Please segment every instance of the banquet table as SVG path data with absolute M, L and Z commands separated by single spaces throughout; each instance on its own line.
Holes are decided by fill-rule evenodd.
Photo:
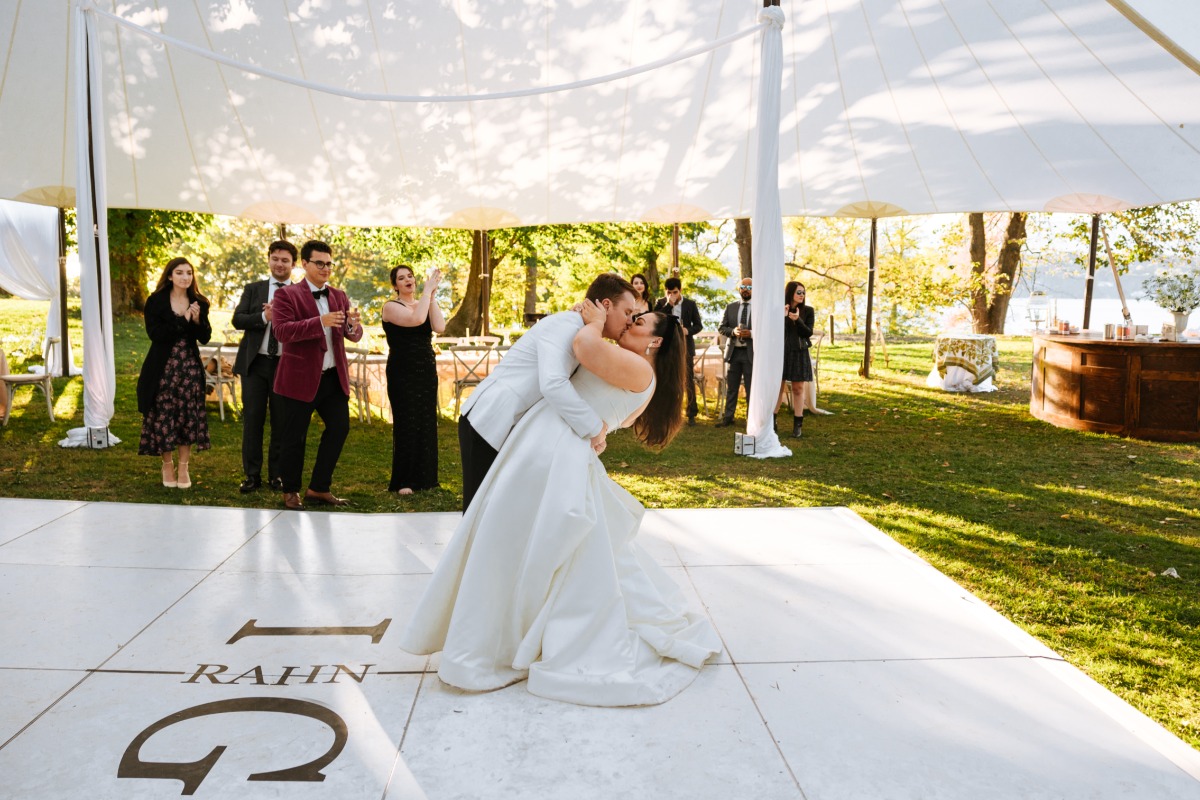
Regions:
M 974 333 L 944 333 L 937 337 L 934 350 L 934 366 L 927 379 L 927 385 L 949 391 L 970 392 L 981 392 L 994 391 L 993 379 L 998 368 L 998 350 L 994 336 Z

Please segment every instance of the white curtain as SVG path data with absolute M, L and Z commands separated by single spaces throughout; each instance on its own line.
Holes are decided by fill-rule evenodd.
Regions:
M 67 341 L 61 318 L 59 297 L 58 222 L 58 209 L 22 203 L 0 200 L 0 288 L 24 299 L 50 302 L 45 335 Z M 64 375 L 60 349 L 56 347 L 45 367 L 53 376 Z M 68 343 L 68 365 L 71 360 Z
M 781 204 L 779 190 L 779 145 L 782 61 L 782 31 L 784 16 L 780 7 L 765 7 L 760 11 L 759 20 L 770 23 L 764 30 L 761 49 L 761 73 L 757 125 L 757 171 L 756 198 L 752 219 L 752 257 L 754 285 L 752 308 L 753 319 L 754 359 L 746 432 L 756 438 L 755 456 L 760 458 L 791 456 L 791 450 L 781 445 L 771 423 L 781 384 L 783 363 L 784 253 Z
M 118 441 L 107 432 L 114 412 L 115 373 L 111 307 L 111 289 L 107 246 L 104 143 L 104 122 L 102 97 L 101 54 L 90 17 L 81 5 L 75 9 L 74 43 L 76 144 L 76 184 L 81 303 L 84 334 L 83 374 L 84 382 L 84 428 L 72 430 L 60 444 L 69 447 L 106 447 Z M 89 142 L 89 93 L 91 121 L 95 144 Z M 93 194 L 92 185 L 99 189 Z M 90 83 L 87 73 L 90 65 Z

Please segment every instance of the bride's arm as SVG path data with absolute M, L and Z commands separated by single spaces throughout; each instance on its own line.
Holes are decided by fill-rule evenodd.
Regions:
M 602 336 L 604 319 L 600 318 L 585 325 L 575 337 L 573 346 L 575 354 L 581 365 L 610 385 L 630 391 L 642 391 L 649 386 L 653 378 L 653 370 L 645 359 L 629 351 L 605 341 Z

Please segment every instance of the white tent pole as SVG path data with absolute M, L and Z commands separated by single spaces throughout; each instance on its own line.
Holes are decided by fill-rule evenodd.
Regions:
M 773 428 L 774 408 L 780 390 L 783 364 L 784 253 L 781 204 L 779 190 L 779 140 L 782 73 L 782 31 L 784 15 L 776 0 L 764 0 L 765 6 L 760 12 L 758 21 L 768 23 L 763 32 L 761 47 L 761 76 L 757 118 L 757 170 L 755 204 L 752 217 L 752 261 L 754 276 L 754 296 L 751 308 L 754 352 L 750 399 L 748 406 L 747 434 L 756 437 L 755 455 L 759 457 L 791 456 L 791 451 L 781 445 Z
M 1107 255 L 1110 266 L 1122 305 L 1122 313 L 1126 325 L 1132 328 L 1132 320 L 1131 313 L 1128 308 L 1125 296 L 1115 260 L 1113 258 L 1106 227 L 1101 222 L 1101 227 Z
M 72 431 L 62 443 L 67 446 L 106 447 L 110 442 L 108 427 L 114 413 L 115 371 L 111 315 L 111 295 L 107 241 L 107 208 L 103 190 L 105 183 L 101 60 L 88 0 L 82 0 L 75 7 L 74 45 L 76 144 L 76 200 L 81 278 L 80 290 L 84 331 L 83 375 L 84 381 L 84 428 Z

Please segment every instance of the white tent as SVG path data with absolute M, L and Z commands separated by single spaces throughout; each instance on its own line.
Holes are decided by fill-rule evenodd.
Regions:
M 750 215 L 753 203 L 758 52 L 755 35 L 646 73 L 581 89 L 523 98 L 451 103 L 350 100 L 247 73 L 149 37 L 145 30 L 301 81 L 367 94 L 465 96 L 549 86 L 598 77 L 674 56 L 755 27 L 760 0 L 614 0 L 572 4 L 535 0 L 284 0 L 96 0 L 98 11 L 118 14 L 130 27 L 96 16 L 102 58 L 108 205 L 216 212 L 278 221 L 492 228 L 522 224 L 611 220 L 677 221 Z M 1198 4 L 1115 0 L 784 0 L 780 189 L 783 214 L 831 215 L 864 203 L 885 203 L 909 213 L 1091 207 L 1076 195 L 1098 195 L 1132 207 L 1200 196 L 1200 79 L 1186 53 L 1200 28 Z M 0 154 L 0 197 L 70 205 L 74 186 L 70 0 L 0 1 Z
M 0 83 L 0 197 L 66 205 L 94 173 L 99 187 L 99 282 L 89 303 L 87 237 L 80 237 L 85 313 L 106 307 L 103 204 L 215 212 L 283 222 L 426 225 L 471 228 L 607 220 L 681 221 L 752 215 L 761 203 L 757 158 L 778 143 L 779 211 L 785 214 L 876 216 L 904 212 L 1121 208 L 1200 197 L 1200 78 L 1189 52 L 1200 9 L 1153 0 L 784 0 L 787 25 L 781 42 L 783 116 L 765 148 L 755 130 L 760 65 L 758 0 L 615 0 L 571 4 L 529 0 L 284 0 L 80 0 L 90 19 L 94 132 L 103 157 L 91 166 L 77 134 L 88 109 L 72 87 L 87 44 L 72 0 L 0 0 L 0 42 L 7 43 Z M 111 417 L 111 367 L 85 393 L 85 420 L 107 392 Z M 751 433 L 766 417 L 752 411 Z

